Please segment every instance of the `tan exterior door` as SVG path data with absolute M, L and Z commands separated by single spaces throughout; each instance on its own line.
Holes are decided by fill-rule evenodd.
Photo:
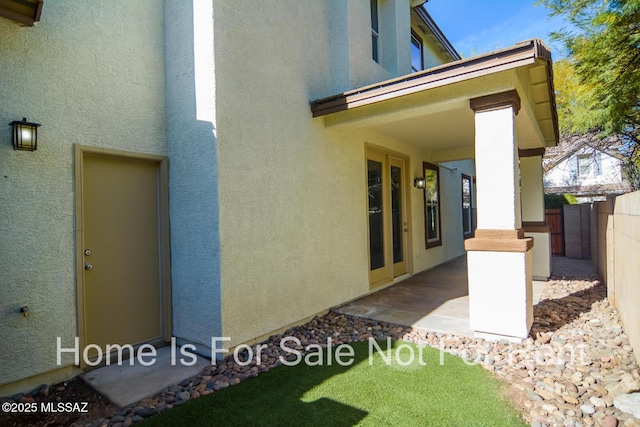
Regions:
M 160 162 L 147 159 L 128 158 L 81 152 L 81 217 L 82 225 L 79 242 L 81 246 L 81 272 L 80 329 L 84 331 L 84 345 L 97 344 L 103 348 L 110 344 L 137 344 L 158 339 L 163 336 L 162 259 L 161 236 L 162 232 Z
M 367 149 L 367 173 L 369 244 L 369 279 L 371 287 L 379 286 L 408 271 L 407 262 L 408 234 L 406 182 L 405 160 L 382 152 Z

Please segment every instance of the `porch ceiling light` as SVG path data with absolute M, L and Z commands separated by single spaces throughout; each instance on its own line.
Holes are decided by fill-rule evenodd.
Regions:
M 416 177 L 414 180 L 414 187 L 418 188 L 419 189 L 424 189 L 425 187 L 425 178 L 423 177 Z
M 13 133 L 13 146 L 14 150 L 18 150 L 35 151 L 37 148 L 37 128 L 41 126 L 40 124 L 28 122 L 26 118 L 21 121 L 14 121 L 10 123 Z

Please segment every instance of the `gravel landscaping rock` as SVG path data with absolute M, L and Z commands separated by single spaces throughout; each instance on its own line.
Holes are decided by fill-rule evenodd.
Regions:
M 618 396 L 613 399 L 615 407 L 624 412 L 632 415 L 635 417 L 640 419 L 640 393 L 632 393 Z
M 371 337 L 382 339 L 387 337 L 427 345 L 476 362 L 509 384 L 510 397 L 524 411 L 524 417 L 531 426 L 575 426 L 640 427 L 637 413 L 624 413 L 619 404 L 622 397 L 640 388 L 640 374 L 627 336 L 624 332 L 616 309 L 607 303 L 605 287 L 594 278 L 590 280 L 550 280 L 545 287 L 540 303 L 534 307 L 534 321 L 529 338 L 518 344 L 503 341 L 497 342 L 413 329 L 382 322 L 330 312 L 305 324 L 271 337 L 261 344 L 266 346 L 260 358 L 242 366 L 236 364 L 231 356 L 207 367 L 196 376 L 166 388 L 158 395 L 126 408 L 111 419 L 95 421 L 92 425 L 117 425 L 138 421 L 200 396 L 218 391 L 281 365 L 280 356 L 288 356 L 279 345 L 283 337 L 296 337 L 301 345 L 289 341 L 287 346 L 301 351 L 309 344 L 327 345 L 329 338 L 334 346 L 365 340 Z M 253 346 L 254 356 L 258 347 Z

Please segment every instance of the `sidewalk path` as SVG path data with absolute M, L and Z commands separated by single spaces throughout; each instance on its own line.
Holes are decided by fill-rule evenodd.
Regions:
M 591 260 L 572 259 L 570 258 L 553 256 L 552 259 L 552 275 L 558 278 L 573 278 L 592 279 L 597 277 L 596 269 Z

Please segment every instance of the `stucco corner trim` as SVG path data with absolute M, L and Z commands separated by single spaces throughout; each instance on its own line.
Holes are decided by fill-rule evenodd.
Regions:
M 512 107 L 516 116 L 519 112 L 521 107 L 521 100 L 516 90 L 514 90 L 493 94 L 471 99 L 470 102 L 470 107 L 475 113 L 480 112 L 506 108 L 507 107 Z
M 499 230 L 477 229 L 474 238 L 465 240 L 465 250 L 470 251 L 495 252 L 527 252 L 533 248 L 534 242 L 533 238 L 524 236 L 525 229 L 511 230 Z

